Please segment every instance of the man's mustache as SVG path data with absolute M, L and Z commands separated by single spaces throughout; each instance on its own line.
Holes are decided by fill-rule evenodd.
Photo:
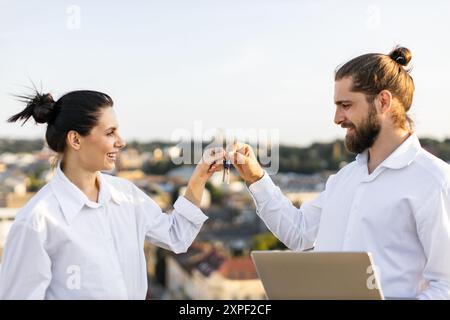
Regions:
M 355 130 L 355 127 L 353 123 L 351 122 L 343 122 L 341 125 L 341 127 L 345 129 L 346 128 L 354 128 Z

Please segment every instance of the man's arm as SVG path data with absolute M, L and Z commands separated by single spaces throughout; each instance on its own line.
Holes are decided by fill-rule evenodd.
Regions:
M 434 194 L 429 197 L 416 214 L 416 222 L 418 235 L 423 247 L 427 260 L 426 264 L 424 268 L 423 275 L 428 284 L 428 288 L 417 297 L 420 299 L 450 299 L 450 188 L 439 190 Z
M 319 228 L 322 205 L 327 194 L 324 191 L 316 200 L 302 204 L 300 209 L 296 208 L 290 201 L 272 181 L 259 164 L 253 150 L 248 144 L 236 143 L 233 147 L 233 151 L 229 156 L 232 160 L 234 166 L 240 175 L 246 182 L 257 207 L 257 213 L 265 223 L 271 232 L 275 234 L 286 246 L 293 250 L 304 250 L 313 247 Z
M 266 172 L 263 178 L 249 186 L 250 192 L 255 202 L 258 214 L 272 233 L 278 237 L 287 247 L 293 250 L 305 250 L 313 247 L 316 239 L 320 223 L 322 203 L 326 195 L 323 191 L 315 200 L 303 203 L 299 210 L 290 201 L 273 182 Z

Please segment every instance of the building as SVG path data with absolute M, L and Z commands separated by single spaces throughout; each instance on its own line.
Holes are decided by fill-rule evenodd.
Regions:
M 237 257 L 233 257 L 220 252 L 216 249 L 210 246 L 194 244 L 186 254 L 178 255 L 169 255 L 167 258 L 167 287 L 173 299 L 197 299 L 220 300 L 243 300 L 264 299 L 265 295 L 263 286 L 257 275 L 255 268 L 251 259 L 248 255 Z
M 120 152 L 119 154 L 118 163 L 118 167 L 122 170 L 131 170 L 138 169 L 142 167 L 143 161 L 140 154 L 139 154 L 138 150 L 131 148 L 127 148 L 127 149 Z
M 195 169 L 195 167 L 191 166 L 180 166 L 182 167 L 178 167 L 171 170 L 167 173 L 167 178 L 175 184 L 186 185 L 191 177 Z
M 22 171 L 18 169 L 8 170 L 4 172 L 0 173 L 0 207 L 17 208 L 23 207 L 36 192 L 28 192 L 27 190 L 31 180 Z

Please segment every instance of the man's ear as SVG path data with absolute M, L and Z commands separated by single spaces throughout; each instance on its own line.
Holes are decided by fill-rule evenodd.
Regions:
M 392 106 L 393 101 L 391 92 L 387 90 L 382 90 L 377 96 L 379 112 L 383 114 L 384 113 L 389 112 Z
M 68 132 L 66 140 L 68 146 L 75 150 L 79 150 L 81 147 L 80 135 L 76 131 L 72 130 Z

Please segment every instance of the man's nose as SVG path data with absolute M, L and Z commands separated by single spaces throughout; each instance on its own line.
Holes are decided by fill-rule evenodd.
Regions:
M 336 108 L 335 114 L 334 117 L 334 123 L 338 125 L 339 125 L 346 120 L 346 119 L 342 111 L 339 110 L 339 108 Z

